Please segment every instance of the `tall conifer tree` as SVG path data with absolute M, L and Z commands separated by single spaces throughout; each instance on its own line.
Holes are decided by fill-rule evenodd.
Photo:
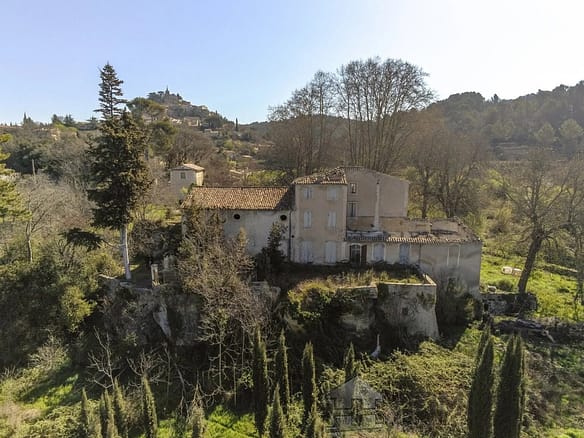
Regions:
M 280 391 L 279 384 L 276 384 L 273 399 L 271 413 L 269 429 L 269 438 L 284 438 L 285 434 L 285 419 L 284 415 L 280 401 Z
M 124 110 L 125 101 L 122 97 L 121 82 L 112 66 L 108 63 L 100 72 L 101 81 L 99 96 L 100 107 L 97 111 L 102 115 L 99 126 L 100 135 L 89 151 L 93 160 L 92 171 L 94 186 L 89 192 L 89 197 L 97 206 L 93 209 L 94 225 L 102 227 L 120 230 L 120 244 L 124 265 L 126 279 L 131 279 L 127 241 L 127 229 L 132 217 L 132 212 L 151 184 L 146 165 L 141 157 L 145 146 L 145 136 L 130 114 Z
M 146 438 L 156 438 L 158 435 L 158 423 L 155 399 L 146 376 L 142 376 L 142 387 L 143 421 Z
M 116 425 L 119 433 L 122 438 L 128 438 L 128 417 L 125 399 L 121 387 L 117 380 L 118 379 L 114 380 L 113 395 L 113 401 Z
M 355 359 L 355 355 L 353 343 L 351 342 L 345 354 L 344 359 L 345 382 L 350 380 L 357 376 L 357 367 Z
M 285 415 L 288 415 L 288 409 L 290 402 L 290 393 L 289 382 L 288 363 L 286 341 L 283 329 L 279 337 L 278 345 L 278 349 L 276 353 L 275 364 L 275 371 L 277 384 L 279 385 L 279 391 L 281 407 Z
M 268 401 L 269 393 L 268 382 L 267 361 L 266 348 L 265 344 L 261 338 L 261 334 L 259 328 L 255 332 L 253 351 L 253 366 L 252 370 L 253 384 L 254 408 L 254 415 L 256 427 L 260 437 L 265 433 L 265 424 L 268 413 Z
M 502 365 L 501 364 L 499 383 L 497 391 L 497 403 L 494 416 L 494 438 L 519 438 L 521 429 L 521 425 L 525 400 L 524 356 L 523 345 L 523 341 L 519 335 L 514 334 L 508 342 Z
M 315 368 L 312 343 L 308 342 L 305 346 L 302 359 L 302 390 L 304 413 L 303 420 L 303 424 L 306 424 L 313 409 L 316 409 L 316 396 L 317 392 L 316 383 Z

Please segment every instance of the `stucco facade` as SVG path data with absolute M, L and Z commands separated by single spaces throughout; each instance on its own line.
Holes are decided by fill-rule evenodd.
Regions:
M 204 181 L 204 168 L 196 165 L 187 163 L 177 167 L 170 169 L 170 184 L 172 192 L 176 198 L 181 200 L 184 199 L 189 189 L 192 185 L 197 186 L 202 186 Z
M 285 224 L 287 228 L 282 248 L 288 258 L 293 262 L 312 264 L 334 264 L 343 261 L 358 265 L 384 262 L 415 265 L 428 274 L 439 284 L 453 279 L 459 282 L 474 295 L 479 296 L 480 268 L 482 243 L 472 231 L 457 219 L 414 220 L 407 217 L 409 183 L 403 179 L 355 166 L 338 168 L 298 178 L 287 188 L 263 188 L 259 187 L 215 188 L 193 187 L 186 203 L 197 203 L 203 208 L 222 211 L 225 221 L 225 233 L 234 237 L 242 227 L 248 236 L 250 253 L 257 254 L 265 244 L 273 223 Z

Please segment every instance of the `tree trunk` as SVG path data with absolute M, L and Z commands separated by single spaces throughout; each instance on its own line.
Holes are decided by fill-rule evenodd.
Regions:
M 544 239 L 543 233 L 533 232 L 526 260 L 521 275 L 518 285 L 518 290 L 520 294 L 525 294 L 528 280 L 535 263 L 536 257 L 540 249 Z
M 127 224 L 124 224 L 120 230 L 121 234 L 121 238 L 120 247 L 122 254 L 123 261 L 125 274 L 125 279 L 129 281 L 131 280 L 131 274 L 129 257 L 128 250 L 127 228 Z
M 32 226 L 31 221 L 30 219 L 27 223 L 26 228 L 26 235 L 27 253 L 28 259 L 31 264 L 33 263 L 33 259 L 32 238 Z

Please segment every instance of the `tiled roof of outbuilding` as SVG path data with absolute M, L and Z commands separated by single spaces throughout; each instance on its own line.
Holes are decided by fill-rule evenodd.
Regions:
M 192 187 L 183 204 L 183 207 L 195 205 L 205 209 L 238 210 L 288 210 L 292 208 L 293 198 L 293 191 L 288 187 L 196 187 Z
M 295 184 L 347 184 L 345 172 L 343 168 L 338 167 L 336 168 L 296 178 L 293 182 Z
M 204 171 L 204 168 L 200 166 L 190 163 L 186 163 L 179 166 L 173 168 L 170 170 L 187 170 Z

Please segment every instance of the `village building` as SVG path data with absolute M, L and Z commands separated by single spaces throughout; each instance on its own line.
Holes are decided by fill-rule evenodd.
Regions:
M 192 186 L 202 186 L 204 181 L 204 168 L 194 164 L 186 163 L 170 169 L 170 183 L 172 194 L 178 199 L 183 200 L 188 192 L 189 188 Z
M 379 263 L 414 265 L 437 282 L 444 285 L 454 282 L 475 296 L 479 297 L 480 270 L 482 241 L 458 219 L 412 219 L 407 217 L 409 181 L 358 166 L 347 166 L 298 178 L 288 187 L 252 187 L 216 188 L 193 186 L 184 204 L 219 212 L 223 217 L 225 233 L 229 237 L 235 237 L 241 228 L 245 230 L 250 254 L 257 254 L 265 246 L 273 224 L 284 224 L 286 228 L 281 247 L 290 261 L 299 263 L 329 265 L 344 262 L 360 265 Z

